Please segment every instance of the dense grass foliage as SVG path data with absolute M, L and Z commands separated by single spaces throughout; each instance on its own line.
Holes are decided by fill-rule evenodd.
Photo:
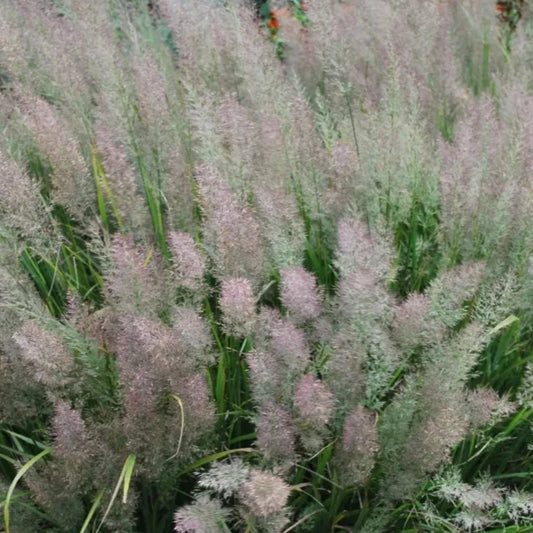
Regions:
M 533 531 L 533 41 L 532 7 L 522 0 L 278 0 L 0 0 L 0 512 L 5 533 L 259 533 Z

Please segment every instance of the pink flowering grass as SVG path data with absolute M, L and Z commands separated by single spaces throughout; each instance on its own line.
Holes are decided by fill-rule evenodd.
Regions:
M 0 505 L 5 533 L 139 533 L 322 533 L 330 531 L 517 531 L 532 525 L 533 503 L 530 484 L 533 381 L 531 367 L 533 302 L 533 137 L 532 14 L 527 2 L 462 1 L 310 0 L 233 1 L 3 0 L 0 18 Z

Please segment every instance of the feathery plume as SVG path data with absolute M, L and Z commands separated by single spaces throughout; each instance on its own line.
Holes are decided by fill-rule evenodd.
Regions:
M 195 291 L 201 287 L 205 268 L 204 260 L 193 239 L 188 233 L 169 232 L 169 243 L 173 256 L 172 261 L 173 267 L 177 277 L 178 284 L 184 287 Z
M 327 366 L 326 381 L 341 409 L 345 413 L 349 412 L 364 399 L 367 379 L 364 365 L 366 358 L 366 351 L 362 342 L 354 332 L 347 328 L 342 328 L 335 335 L 331 343 L 332 351 Z
M 465 402 L 468 409 L 470 422 L 473 427 L 478 427 L 488 423 L 499 406 L 500 399 L 494 390 L 485 388 L 480 388 L 467 392 L 466 402 Z
M 256 318 L 255 299 L 250 281 L 243 278 L 237 278 L 235 279 L 227 279 L 222 282 L 220 301 L 219 302 L 222 314 L 222 322 L 223 328 L 226 334 L 238 337 L 245 337 L 251 334 L 254 327 Z
M 321 381 L 311 374 L 307 374 L 302 377 L 295 387 L 294 398 L 294 405 L 296 413 L 296 423 L 301 443 L 306 450 L 313 453 L 322 447 L 328 431 L 326 426 L 333 416 L 334 412 L 334 399 L 333 395 Z
M 165 303 L 165 280 L 161 278 L 162 269 L 157 267 L 157 256 L 153 257 L 143 246 L 134 244 L 132 237 L 123 235 L 114 235 L 112 240 L 111 249 L 112 267 L 106 277 L 106 288 L 113 302 L 126 312 L 141 313 L 145 315 L 156 315 Z
M 265 401 L 260 407 L 259 416 L 257 423 L 257 437 L 256 444 L 261 452 L 269 459 L 281 464 L 293 461 L 295 457 L 295 439 L 293 423 L 289 414 L 284 408 L 273 402 L 274 398 L 269 401 Z
M 255 350 L 246 354 L 247 361 L 253 395 L 254 400 L 256 404 L 260 405 L 281 395 L 282 393 L 282 370 L 276 356 L 269 351 Z
M 492 478 L 485 476 L 478 480 L 475 487 L 471 487 L 460 495 L 460 502 L 466 507 L 472 509 L 478 509 L 487 510 L 496 506 L 502 501 L 502 490 L 495 487 Z
M 229 509 L 224 508 L 219 500 L 215 498 L 211 498 L 208 494 L 200 494 L 196 497 L 194 502 L 179 509 L 174 515 L 174 529 L 175 533 L 222 533 L 227 530 L 226 522 L 229 517 Z
M 27 321 L 22 326 L 21 330 L 15 334 L 14 339 L 21 351 L 21 355 L 30 365 L 33 369 L 36 379 L 53 390 L 66 385 L 71 381 L 70 375 L 74 369 L 74 360 L 62 339 L 52 332 L 45 329 L 35 321 Z
M 444 243 L 452 257 L 459 257 L 463 261 L 469 261 L 493 253 L 505 232 L 509 222 L 509 211 L 512 188 L 516 186 L 514 182 L 505 178 L 506 173 L 502 166 L 505 152 L 503 127 L 498 121 L 493 99 L 487 97 L 475 98 L 467 109 L 464 117 L 455 128 L 454 144 L 440 143 L 443 161 L 440 185 L 441 211 L 441 229 Z
M 460 503 L 466 508 L 470 510 L 488 510 L 495 507 L 501 503 L 506 491 L 504 488 L 496 487 L 490 476 L 484 475 L 477 480 L 474 486 L 463 482 L 461 476 L 461 471 L 456 467 L 445 470 L 444 474 L 436 477 L 438 486 L 438 493 L 446 500 L 453 503 Z
M 472 370 L 477 362 L 479 354 L 486 343 L 484 328 L 480 324 L 470 323 L 445 345 L 435 345 L 432 349 L 431 359 L 427 361 L 422 374 L 418 411 L 414 418 L 403 459 L 404 469 L 413 475 L 414 485 L 427 473 L 435 471 L 440 465 L 448 459 L 451 448 L 463 438 L 471 427 L 470 410 L 466 403 L 465 386 Z
M 333 215 L 336 220 L 340 219 L 345 213 L 349 211 L 354 198 L 363 197 L 365 193 L 363 184 L 357 179 L 360 165 L 354 145 L 340 140 L 334 140 L 332 143 L 329 165 L 329 171 L 332 177 L 330 186 L 327 191 L 327 195 L 324 200 L 326 204 L 326 210 L 329 214 Z
M 272 354 L 280 375 L 285 376 L 283 381 L 287 385 L 303 374 L 310 360 L 309 349 L 305 334 L 302 329 L 298 328 L 294 323 L 282 317 L 278 310 L 263 307 L 259 314 L 258 321 L 255 333 L 256 346 L 262 350 Z
M 299 321 L 305 321 L 315 319 L 321 314 L 321 299 L 317 287 L 316 278 L 301 267 L 293 267 L 281 269 L 281 299 L 282 303 L 289 312 L 289 314 Z
M 297 376 L 303 373 L 308 365 L 310 360 L 309 352 L 304 332 L 292 323 L 283 319 L 275 322 L 271 330 L 270 345 L 273 352 L 288 373 L 286 379 L 290 376 Z
M 442 335 L 443 331 L 442 327 L 431 320 L 429 315 L 430 307 L 430 302 L 427 295 L 419 294 L 412 294 L 396 308 L 393 325 L 393 337 L 405 351 L 409 352 L 413 350 L 417 347 L 432 342 L 437 342 Z
M 0 149 L 0 174 L 2 178 L 0 182 L 0 218 L 4 226 L 14 228 L 21 237 L 34 244 L 37 248 L 46 243 L 46 235 L 48 215 L 40 198 L 38 183 L 32 181 L 28 175 L 19 166 L 15 161 L 9 158 Z
M 138 193 L 134 169 L 129 160 L 126 148 L 116 137 L 103 120 L 98 120 L 95 133 L 96 147 L 98 153 L 101 158 L 102 164 L 119 213 L 127 229 L 135 235 L 143 235 L 143 229 L 147 227 L 147 219 L 148 215 L 142 195 Z
M 167 103 L 167 96 L 163 80 L 155 59 L 149 52 L 145 52 L 145 56 L 138 59 L 135 65 L 135 71 L 139 105 L 139 111 L 145 127 L 149 128 L 151 134 L 156 135 L 155 139 L 159 138 L 162 131 L 158 128 L 167 126 L 169 114 L 169 109 Z
M 509 515 L 516 523 L 521 519 L 533 515 L 533 494 L 531 493 L 516 490 L 507 496 L 506 502 L 509 506 Z
M 227 499 L 233 496 L 247 480 L 250 474 L 250 469 L 239 457 L 232 460 L 212 463 L 208 471 L 201 473 L 198 477 L 198 485 L 204 489 L 209 489 L 219 494 L 222 498 Z
M 235 90 L 235 73 L 239 71 L 235 56 L 235 50 L 240 48 L 234 28 L 235 21 L 230 10 L 221 5 L 201 2 L 196 2 L 193 9 L 190 5 L 170 0 L 159 0 L 158 5 L 164 19 L 173 33 L 173 37 L 180 52 L 179 64 L 180 68 L 187 80 L 192 86 L 229 93 Z
M 258 215 L 260 219 L 263 232 L 269 246 L 269 256 L 273 265 L 277 268 L 293 267 L 302 265 L 305 236 L 305 229 L 293 197 L 282 187 L 268 187 L 261 183 L 255 189 Z
M 357 406 L 345 420 L 343 428 L 342 440 L 337 450 L 337 459 L 340 471 L 346 484 L 351 485 L 358 485 L 364 483 L 369 476 L 374 466 L 374 457 L 379 448 L 378 441 L 376 414 L 369 410 L 361 406 Z
M 0 49 L 2 52 L 1 59 L 3 67 L 12 75 L 17 75 L 20 71 L 25 49 L 22 36 L 16 20 L 18 15 L 17 10 L 9 9 L 7 5 L 0 13 Z
M 430 301 L 430 318 L 441 325 L 441 327 L 452 327 L 465 316 L 465 311 L 462 307 L 462 304 L 473 298 L 479 287 L 481 281 L 485 272 L 485 263 L 481 262 L 468 263 L 443 271 L 431 284 L 426 293 Z
M 338 283 L 336 304 L 340 315 L 348 320 L 356 320 L 366 322 L 379 320 L 389 322 L 392 312 L 392 299 L 390 294 L 371 271 L 363 270 L 345 274 L 340 279 Z
M 260 229 L 250 208 L 240 205 L 223 179 L 213 168 L 203 164 L 197 170 L 197 180 L 201 206 L 205 217 L 204 230 L 204 239 L 207 250 L 211 254 L 220 278 L 241 277 L 249 279 L 254 287 L 258 287 L 263 281 L 265 270 L 265 262 Z
M 370 272 L 379 281 L 383 280 L 389 271 L 393 254 L 388 244 L 380 239 L 369 231 L 369 230 L 362 222 L 352 219 L 342 218 L 338 224 L 338 232 L 337 236 L 338 248 L 336 259 L 336 263 L 342 275 L 360 271 Z
M 52 182 L 53 186 L 52 193 L 53 201 L 66 207 L 74 218 L 80 219 L 90 206 L 95 205 L 95 196 L 87 166 L 80 151 L 78 142 L 69 130 L 68 124 L 50 104 L 44 100 L 32 96 L 19 89 L 20 94 L 19 98 L 21 107 L 24 113 L 23 120 L 27 126 L 35 136 L 39 148 L 43 155 L 49 159 L 53 169 Z
M 208 433 L 213 428 L 214 414 L 205 377 L 202 373 L 195 372 L 196 361 L 188 359 L 175 330 L 157 321 L 133 315 L 121 317 L 108 332 L 108 345 L 117 355 L 119 374 L 125 402 L 125 414 L 123 426 L 130 447 L 138 452 L 144 463 L 146 475 L 154 475 L 169 456 L 175 452 L 176 443 L 183 437 L 182 451 L 199 437 Z M 160 401 L 174 395 L 179 398 L 183 412 L 173 400 L 168 408 L 173 412 L 165 413 L 157 409 Z M 182 436 L 179 421 L 183 417 L 185 430 Z M 137 429 L 141 426 L 146 429 L 142 432 Z
M 295 388 L 294 399 L 294 404 L 298 414 L 302 421 L 312 427 L 317 429 L 321 429 L 332 419 L 334 404 L 334 399 L 332 394 L 326 387 L 321 380 L 312 374 L 306 374 L 300 379 Z
M 464 531 L 486 531 L 486 528 L 490 526 L 493 522 L 489 516 L 478 509 L 466 509 L 456 514 L 453 521 Z
M 174 323 L 174 330 L 187 353 L 191 355 L 197 365 L 202 366 L 214 363 L 214 356 L 211 349 L 212 339 L 207 323 L 195 310 L 190 308 L 181 307 L 176 309 Z
M 253 516 L 262 517 L 268 517 L 281 511 L 285 506 L 288 500 L 291 488 L 279 477 L 268 472 L 257 469 L 252 469 L 250 478 L 242 487 L 240 497 Z
M 236 95 L 223 95 L 221 102 L 217 104 L 214 111 L 220 130 L 219 134 L 224 152 L 227 156 L 227 165 L 231 167 L 224 170 L 230 181 L 230 185 L 236 189 L 246 188 L 248 184 L 244 181 L 248 175 L 254 176 L 261 170 L 258 161 L 262 149 L 258 141 L 258 126 L 250 111 L 246 106 L 239 102 Z
M 188 373 L 184 372 L 173 380 L 171 378 L 169 387 L 171 392 L 177 394 L 183 402 L 185 413 L 185 442 L 192 445 L 195 441 L 201 437 L 209 434 L 214 428 L 216 420 L 215 410 L 205 375 L 205 371 L 201 372 Z M 176 422 L 173 427 L 173 434 L 177 436 L 179 432 L 179 427 Z M 176 437 L 173 442 L 178 442 Z M 182 414 L 176 409 L 180 416 Z
M 80 413 L 76 410 L 72 409 L 66 402 L 61 401 L 56 404 L 54 417 L 52 421 L 54 440 L 55 453 L 60 456 L 67 456 L 76 451 L 85 444 L 87 437 L 85 425 Z

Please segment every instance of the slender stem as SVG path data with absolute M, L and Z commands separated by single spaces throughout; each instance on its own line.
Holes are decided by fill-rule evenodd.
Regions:
M 355 123 L 352 107 L 349 95 L 351 94 L 351 91 L 343 91 L 346 101 L 349 115 L 353 134 L 356 151 L 358 159 L 360 158 L 360 153 L 358 141 L 356 132 Z

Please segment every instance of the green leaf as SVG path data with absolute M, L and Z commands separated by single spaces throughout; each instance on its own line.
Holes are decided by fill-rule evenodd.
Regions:
M 14 478 L 9 487 L 4 504 L 4 518 L 5 532 L 8 533 L 10 532 L 10 505 L 13 495 L 13 493 L 18 482 L 29 469 L 36 463 L 45 456 L 52 452 L 53 448 L 49 447 L 44 450 L 35 456 L 22 466 Z
M 132 474 L 134 468 L 136 457 L 134 454 L 130 454 L 127 458 L 125 462 L 111 498 L 101 521 L 96 531 L 98 533 L 106 520 L 119 492 L 121 484 L 123 484 L 123 503 L 126 503 Z
M 260 7 L 259 9 L 259 13 L 262 18 L 268 18 L 270 14 L 271 10 L 271 8 L 268 2 L 264 2 Z
M 501 330 L 507 327 L 517 321 L 519 321 L 518 317 L 514 315 L 511 315 L 499 323 L 493 328 L 489 331 L 487 335 L 491 336 L 495 334 Z
M 104 490 L 101 490 L 97 495 L 85 520 L 81 530 L 80 529 L 80 533 L 85 533 L 87 530 L 87 528 L 101 502 L 104 492 Z
M 181 472 L 177 477 L 180 477 L 188 473 L 197 469 L 202 466 L 211 462 L 219 460 L 228 456 L 235 453 L 250 453 L 259 454 L 259 452 L 252 448 L 241 448 L 237 449 L 227 450 L 221 452 L 215 453 L 200 459 L 190 465 Z

